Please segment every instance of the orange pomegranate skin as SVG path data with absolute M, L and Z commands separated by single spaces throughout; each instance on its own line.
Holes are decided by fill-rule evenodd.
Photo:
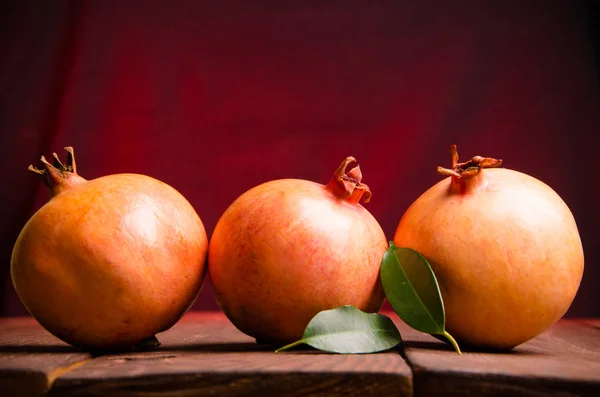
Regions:
M 183 196 L 170 186 L 150 177 L 134 174 L 111 175 L 87 181 L 71 173 L 67 178 L 75 182 L 62 189 L 53 189 L 54 196 L 30 218 L 22 230 L 14 246 L 11 264 L 12 280 L 20 298 L 27 309 L 46 329 L 67 343 L 89 349 L 113 349 L 128 348 L 172 326 L 195 300 L 203 282 L 208 243 L 203 224 L 195 211 Z
M 584 258 L 582 245 L 574 218 L 564 201 L 546 184 L 526 174 L 503 168 L 479 169 L 473 178 L 449 177 L 439 182 L 419 197 L 404 214 L 395 232 L 394 243 L 398 246 L 412 248 L 422 253 L 429 261 L 439 282 L 446 313 L 446 329 L 459 340 L 471 346 L 496 349 L 510 349 L 538 335 L 564 315 L 575 297 L 583 274 Z
M 238 329 L 260 341 L 275 343 L 287 343 L 300 339 L 309 320 L 320 311 L 344 305 L 352 305 L 366 312 L 377 312 L 383 304 L 384 296 L 378 275 L 381 258 L 387 246 L 387 241 L 379 224 L 371 214 L 357 202 L 361 197 L 338 197 L 330 186 L 304 180 L 284 179 L 265 183 L 251 189 L 235 200 L 218 221 L 209 245 L 209 275 L 216 299 L 222 310 Z

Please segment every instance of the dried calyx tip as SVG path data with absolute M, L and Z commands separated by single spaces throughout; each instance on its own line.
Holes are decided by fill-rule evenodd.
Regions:
M 36 173 L 40 175 L 42 175 L 46 172 L 44 170 L 40 169 L 37 168 L 32 165 L 29 165 L 28 168 L 29 171 Z
M 66 164 L 63 164 L 56 153 L 53 153 L 53 163 L 48 162 L 43 154 L 40 158 L 43 168 L 41 169 L 29 164 L 28 170 L 40 175 L 44 178 L 44 182 L 47 186 L 52 187 L 54 181 L 64 177 L 63 175 L 66 173 L 76 174 L 76 165 L 74 155 L 74 151 L 72 147 L 64 147 L 68 154 Z
M 77 172 L 76 168 L 76 164 L 75 160 L 74 151 L 73 147 L 69 146 L 64 148 L 67 152 L 67 166 L 71 172 L 75 173 Z
M 368 186 L 362 182 L 362 173 L 358 164 L 346 173 L 346 170 L 350 164 L 358 162 L 353 156 L 347 156 L 335 171 L 329 185 L 333 191 L 339 192 L 335 194 L 344 197 L 351 197 L 355 198 L 357 203 L 362 198 L 365 203 L 369 202 L 372 195 Z
M 64 149 L 68 152 L 66 165 L 62 163 L 58 156 L 55 152 L 52 153 L 53 159 L 53 163 L 48 162 L 46 158 L 42 155 L 40 159 L 45 169 L 39 169 L 31 165 L 28 168 L 29 170 L 39 174 L 44 173 L 50 168 L 54 168 L 63 172 L 69 172 L 76 173 L 76 165 L 74 155 L 74 151 L 72 147 L 65 147 Z
M 477 175 L 482 169 L 499 167 L 502 163 L 502 159 L 496 159 L 488 157 L 476 156 L 465 162 L 461 163 L 457 162 L 459 158 L 457 150 L 457 146 L 453 144 L 450 148 L 452 160 L 452 169 L 437 166 L 437 172 L 442 175 L 455 177 L 465 179 Z

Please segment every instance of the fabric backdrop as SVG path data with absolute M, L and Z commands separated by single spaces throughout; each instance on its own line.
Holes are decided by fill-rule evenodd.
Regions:
M 599 316 L 600 253 L 597 185 L 600 168 L 597 158 L 600 112 L 594 3 L 571 1 L 295 1 L 128 1 L 10 1 L 0 5 L 0 118 L 1 177 L 4 202 L 0 209 L 0 291 L 2 315 L 25 314 L 10 281 L 9 265 L 12 246 L 25 221 L 48 199 L 48 191 L 26 167 L 55 151 L 64 159 L 63 146 L 74 146 L 81 175 L 89 179 L 111 173 L 130 172 L 148 174 L 173 186 L 188 198 L 202 218 L 210 236 L 223 210 L 244 191 L 267 180 L 291 176 L 325 183 L 344 156 L 356 156 L 374 196 L 368 205 L 390 239 L 403 212 L 416 197 L 439 180 L 436 165 L 449 165 L 448 145 L 457 143 L 462 160 L 478 155 L 502 158 L 505 166 L 537 177 L 555 189 L 572 209 L 582 236 L 586 258 L 584 279 L 569 316 Z M 194 308 L 217 308 L 207 283 Z

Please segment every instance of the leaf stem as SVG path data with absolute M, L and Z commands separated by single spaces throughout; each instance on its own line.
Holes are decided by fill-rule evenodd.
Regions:
M 442 334 L 452 345 L 458 354 L 461 355 L 462 353 L 458 344 L 454 338 L 445 330 L 444 330 Z
M 285 350 L 288 350 L 296 346 L 304 343 L 304 339 L 302 339 L 297 341 L 282 347 L 276 350 L 275 349 L 275 353 L 278 353 Z

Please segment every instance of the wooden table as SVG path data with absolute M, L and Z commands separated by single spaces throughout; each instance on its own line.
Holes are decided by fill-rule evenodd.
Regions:
M 466 352 L 460 357 L 445 344 L 427 335 L 416 332 L 405 325 L 393 314 L 387 314 L 396 321 L 405 341 L 402 348 L 382 353 L 363 355 L 336 355 L 305 349 L 274 354 L 272 348 L 255 344 L 253 339 L 236 330 L 221 313 L 193 312 L 186 315 L 175 327 L 157 336 L 163 344 L 157 350 L 93 356 L 63 343 L 48 333 L 30 318 L 0 319 L 0 396 L 190 396 L 305 396 L 309 395 L 342 396 L 376 395 L 381 396 L 500 396 L 600 396 L 600 320 L 563 320 L 541 335 L 508 353 Z

